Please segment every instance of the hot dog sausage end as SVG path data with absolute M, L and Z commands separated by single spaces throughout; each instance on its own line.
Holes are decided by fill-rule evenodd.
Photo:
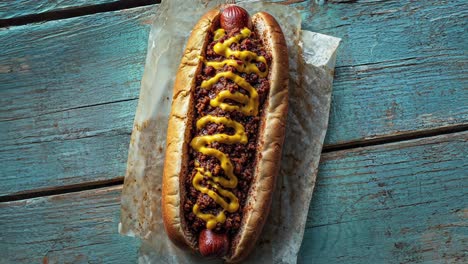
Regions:
M 199 250 L 202 256 L 209 257 L 221 257 L 227 254 L 229 247 L 229 240 L 227 234 L 219 234 L 212 231 L 208 229 L 204 229 L 200 234 L 199 239 Z
M 252 28 L 251 23 L 250 17 L 247 11 L 244 9 L 240 7 L 235 5 L 231 5 L 231 6 L 226 7 L 222 12 L 220 16 L 220 21 L 221 27 L 227 31 L 230 31 L 234 29 L 241 29 L 245 27 L 249 28 L 250 29 Z

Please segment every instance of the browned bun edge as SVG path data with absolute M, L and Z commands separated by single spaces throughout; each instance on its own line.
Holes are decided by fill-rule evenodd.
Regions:
M 175 79 L 171 112 L 169 116 L 166 143 L 166 150 L 163 174 L 162 189 L 162 204 L 163 220 L 167 235 L 176 245 L 182 248 L 189 248 L 196 251 L 196 238 L 191 235 L 186 229 L 185 220 L 182 207 L 185 193 L 183 181 L 183 175 L 187 174 L 188 154 L 188 143 L 190 139 L 190 131 L 193 115 L 193 103 L 192 88 L 195 86 L 196 76 L 200 73 L 202 64 L 198 56 L 203 56 L 207 45 L 208 32 L 210 31 L 219 15 L 219 10 L 213 10 L 206 13 L 198 22 L 194 27 L 188 41 Z
M 272 56 L 272 62 L 270 68 L 270 89 L 268 99 L 266 102 L 262 124 L 259 131 L 258 146 L 254 177 L 243 213 L 243 218 L 240 229 L 236 236 L 232 239 L 232 248 L 230 253 L 225 259 L 229 262 L 240 262 L 248 255 L 255 246 L 256 242 L 262 230 L 269 213 L 273 192 L 275 188 L 276 179 L 280 165 L 281 153 L 285 132 L 285 127 L 288 108 L 288 90 L 289 68 L 287 49 L 285 38 L 279 25 L 275 19 L 269 14 L 264 12 L 260 12 L 252 16 L 252 23 L 254 30 L 263 41 L 263 43 Z

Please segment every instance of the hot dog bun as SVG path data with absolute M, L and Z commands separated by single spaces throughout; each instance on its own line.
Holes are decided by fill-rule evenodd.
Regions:
M 239 230 L 230 240 L 229 251 L 223 256 L 227 262 L 238 262 L 244 259 L 254 247 L 268 215 L 280 163 L 288 105 L 288 59 L 286 43 L 280 27 L 274 18 L 266 12 L 260 12 L 251 17 L 252 30 L 260 37 L 266 50 L 271 54 L 271 62 L 268 76 L 270 87 L 261 118 L 258 131 L 257 148 L 253 178 L 242 213 L 243 217 Z M 194 91 L 196 84 L 196 76 L 201 73 L 203 62 L 201 57 L 205 57 L 205 51 L 208 43 L 209 33 L 214 31 L 219 25 L 220 13 L 225 6 L 206 13 L 194 27 L 188 40 L 180 66 L 177 73 L 174 88 L 173 102 L 168 125 L 166 154 L 163 177 L 162 196 L 162 206 L 164 225 L 169 238 L 177 245 L 182 248 L 198 251 L 197 234 L 192 234 L 187 226 L 182 206 L 186 192 L 184 184 L 184 179 L 188 173 L 189 153 L 192 125 L 194 121 Z

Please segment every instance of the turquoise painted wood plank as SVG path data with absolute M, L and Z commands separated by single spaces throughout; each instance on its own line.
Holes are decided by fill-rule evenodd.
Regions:
M 5 151 L 12 151 L 31 144 L 41 144 L 44 146 L 52 142 L 59 143 L 68 140 L 72 140 L 95 137 L 99 140 L 102 136 L 119 135 L 130 135 L 134 117 L 134 113 L 137 105 L 137 100 L 126 100 L 117 102 L 102 104 L 76 109 L 64 110 L 40 116 L 0 122 L 2 133 L 0 133 L 0 152 Z
M 110 188 L 53 196 L 0 204 L 0 222 L 3 226 L 0 230 L 0 249 L 2 253 L 0 257 L 0 263 L 136 263 L 139 242 L 136 238 L 126 237 L 118 235 L 119 207 L 121 186 Z
M 468 160 L 466 153 L 468 146 L 468 132 L 343 151 L 328 153 L 322 156 L 320 169 L 315 191 L 309 211 L 307 226 L 300 256 L 301 263 L 466 263 L 468 259 L 466 252 L 468 245 Z
M 451 0 L 447 1 L 429 0 L 423 1 L 401 0 L 367 0 L 363 1 L 308 1 L 304 7 L 309 12 L 302 12 L 303 19 L 309 22 L 304 23 L 304 28 L 341 37 L 343 40 L 340 47 L 340 53 L 336 61 L 339 66 L 353 66 L 393 60 L 402 60 L 417 57 L 439 56 L 447 54 L 461 55 L 465 52 L 468 41 L 466 37 L 466 19 L 468 15 L 468 11 L 465 0 Z
M 0 53 L 0 160 L 7 169 L 0 172 L 0 177 L 9 179 L 0 186 L 0 195 L 40 188 L 47 188 L 96 180 L 119 177 L 124 174 L 125 160 L 118 166 L 112 166 L 106 174 L 91 172 L 85 176 L 80 172 L 62 168 L 77 168 L 69 158 L 61 159 L 59 153 L 55 157 L 59 165 L 45 171 L 28 160 L 46 160 L 50 149 L 73 145 L 61 141 L 88 138 L 83 149 L 92 149 L 96 152 L 78 153 L 78 157 L 89 156 L 92 163 L 83 163 L 83 167 L 96 167 L 98 163 L 107 164 L 105 151 L 119 157 L 127 154 L 118 152 L 128 141 L 144 64 L 151 12 L 151 6 L 123 11 L 104 13 L 34 25 L 19 26 L 0 31 L 0 41 L 4 47 Z M 306 20 L 304 27 L 314 29 L 326 21 L 319 20 L 323 15 L 334 29 L 322 27 L 321 31 L 343 37 L 344 41 L 338 57 L 327 146 L 467 123 L 468 97 L 465 63 L 466 56 L 460 55 L 459 44 L 465 42 L 462 34 L 448 35 L 441 39 L 435 38 L 433 42 L 424 41 L 434 32 L 433 27 L 444 33 L 456 32 L 460 28 L 459 1 L 446 2 L 444 7 L 435 8 L 431 1 L 418 2 L 418 14 L 401 9 L 405 17 L 390 17 L 399 15 L 394 12 L 377 12 L 387 7 L 382 1 L 370 1 L 360 5 L 339 3 L 335 1 L 321 6 L 306 2 L 297 4 Z M 415 30 L 414 38 L 422 42 L 411 50 L 401 49 L 402 54 L 397 56 L 393 46 L 398 44 L 398 34 L 385 25 L 394 20 L 415 19 L 422 13 L 435 18 L 440 16 L 440 11 L 444 11 L 446 18 L 423 23 L 425 28 Z M 358 43 L 365 50 L 371 50 L 372 32 L 365 32 L 365 28 L 373 28 L 376 34 L 387 31 L 389 39 L 382 42 L 382 49 L 391 49 L 387 59 L 381 54 L 374 57 L 356 51 Z M 30 144 L 36 144 L 35 150 L 27 157 L 19 153 Z M 115 146 L 110 145 L 105 137 L 121 135 L 121 142 L 114 142 Z M 29 174 L 24 174 L 24 167 L 32 166 Z M 309 16 L 310 12 L 323 12 L 319 15 Z M 415 58 L 408 57 L 408 52 L 414 52 Z M 346 11 L 354 16 L 345 17 Z M 353 25 L 340 25 L 344 21 Z M 24 157 L 20 159 L 10 158 L 16 156 Z M 390 6 L 398 5 L 394 0 Z M 399 26 L 406 28 L 406 23 Z
M 155 6 L 144 7 L 47 22 L 46 23 L 21 26 L 0 30 L 0 41 L 3 47 L 0 53 L 0 121 L 32 117 L 65 110 L 137 98 L 143 69 L 151 17 L 154 12 Z
M 24 190 L 51 189 L 50 188 L 95 181 L 113 179 L 124 176 L 126 165 L 130 135 L 126 134 L 112 134 L 100 136 L 97 140 L 95 136 L 83 137 L 78 139 L 32 144 L 17 146 L 13 149 L 8 149 L 0 150 L 0 154 L 2 157 L 2 168 L 0 173 L 2 180 L 2 195 L 10 194 Z M 21 164 L 21 166 L 12 166 L 17 164 Z M 37 153 L 41 153 L 40 157 Z
M 410 133 L 417 133 L 425 130 L 463 124 L 468 124 L 468 81 L 468 72 L 465 66 L 468 61 L 466 56 L 447 55 L 428 57 L 419 57 L 402 60 L 379 62 L 371 64 L 337 68 L 332 97 L 329 125 L 325 145 L 341 144 Z
M 56 0 L 52 1 L 48 0 L 9 0 L 5 1 L 0 1 L 0 19 L 7 19 L 24 16 L 38 14 L 47 12 L 69 10 L 69 9 L 86 7 L 98 5 L 103 4 L 114 4 L 118 3 L 123 5 L 136 1 L 132 0 Z
M 468 132 L 324 154 L 321 163 L 315 193 L 310 207 L 303 244 L 299 256 L 299 263 L 422 263 L 462 263 L 468 260 L 464 251 L 468 244 L 467 216 L 468 212 L 467 190 L 468 180 L 468 160 L 465 154 L 468 143 Z M 0 251 L 5 253 L 0 261 L 11 263 L 39 263 L 46 257 L 49 263 L 84 262 L 113 263 L 136 263 L 138 240 L 117 235 L 121 186 L 114 187 L 5 203 L 0 203 L 0 238 Z
M 129 137 L 131 131 L 143 66 L 150 19 L 155 6 L 112 12 L 51 22 L 38 25 L 19 26 L 9 30 L 0 31 L 0 40 L 12 39 L 28 44 L 20 47 L 13 43 L 5 44 L 7 48 L 0 51 L 0 127 L 1 135 L 0 158 L 2 165 L 0 176 L 6 180 L 0 189 L 0 195 L 28 190 L 53 187 L 92 181 L 111 179 L 124 175 Z M 127 43 L 133 43 L 129 49 Z M 107 69 L 107 74 L 101 71 Z
M 342 42 L 338 53 L 329 132 L 326 139 L 327 144 L 346 143 L 359 138 L 363 139 L 383 137 L 389 134 L 403 133 L 463 123 L 468 123 L 468 91 L 464 88 L 468 87 L 466 64 L 468 60 L 466 49 L 468 45 L 468 36 L 466 31 L 468 12 L 465 0 L 440 1 L 436 0 L 419 1 L 397 0 L 336 1 L 308 1 L 304 7 L 308 12 L 303 12 L 304 28 L 342 38 Z

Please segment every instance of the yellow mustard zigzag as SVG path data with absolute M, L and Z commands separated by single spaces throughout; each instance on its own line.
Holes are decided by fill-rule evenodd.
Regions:
M 206 221 L 206 226 L 209 230 L 215 228 L 217 223 L 224 223 L 226 219 L 225 211 L 232 213 L 239 209 L 239 200 L 233 193 L 225 188 L 236 188 L 238 180 L 234 173 L 233 164 L 226 154 L 214 148 L 208 147 L 211 143 L 217 142 L 225 144 L 247 144 L 248 140 L 244 127 L 241 123 L 225 117 L 219 117 L 210 115 L 206 115 L 198 120 L 196 124 L 197 129 L 200 130 L 210 123 L 222 124 L 226 126 L 234 129 L 235 133 L 231 135 L 221 133 L 212 135 L 199 136 L 192 139 L 191 143 L 191 147 L 197 151 L 205 155 L 214 157 L 218 159 L 226 177 L 214 175 L 200 166 L 196 161 L 196 168 L 197 172 L 192 181 L 192 183 L 196 190 L 208 195 L 219 205 L 223 208 L 217 215 L 201 212 L 200 206 L 196 203 L 193 207 L 193 212 L 197 217 Z M 216 97 L 210 100 L 211 107 L 219 107 L 226 111 L 238 111 L 248 116 L 254 116 L 258 115 L 259 100 L 257 91 L 242 77 L 232 72 L 228 71 L 218 73 L 213 77 L 202 82 L 201 88 L 206 89 L 210 89 L 222 78 L 228 79 L 234 82 L 249 93 L 249 96 L 239 92 L 232 93 L 228 90 L 224 90 L 218 93 Z M 210 66 L 216 69 L 221 69 L 226 65 L 234 67 L 238 72 L 249 73 L 255 73 L 262 77 L 268 76 L 268 68 L 262 73 L 255 64 L 250 61 L 262 62 L 267 65 L 265 58 L 249 51 L 235 51 L 230 48 L 231 45 L 249 37 L 252 32 L 247 28 L 243 28 L 240 33 L 222 42 L 218 42 L 214 47 L 214 52 L 227 58 L 223 62 L 206 61 L 202 58 L 206 66 Z M 225 34 L 224 29 L 219 29 L 215 31 L 214 40 L 222 38 Z M 227 99 L 234 101 L 241 105 L 232 105 L 224 101 Z M 202 185 L 202 181 L 206 178 L 207 183 L 211 188 Z

